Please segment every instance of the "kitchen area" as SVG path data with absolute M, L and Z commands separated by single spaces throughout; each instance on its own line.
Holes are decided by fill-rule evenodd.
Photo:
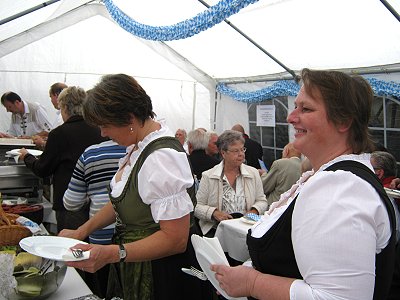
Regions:
M 23 147 L 29 150 L 34 150 L 40 153 L 39 150 L 35 150 L 35 146 L 31 139 L 0 138 L 0 191 L 3 201 L 3 207 L 7 209 L 8 205 L 13 207 L 12 213 L 17 213 L 29 217 L 33 217 L 38 224 L 43 223 L 47 230 L 52 233 L 55 233 L 56 225 L 55 213 L 51 208 L 51 178 L 42 179 L 38 177 L 29 169 L 25 165 L 23 161 L 18 160 L 18 149 Z
M 52 192 L 50 179 L 43 179 L 38 177 L 29 169 L 25 166 L 24 162 L 18 160 L 18 149 L 25 148 L 31 150 L 36 154 L 41 154 L 36 148 L 31 139 L 0 138 L 0 190 L 3 210 L 7 213 L 14 213 L 25 217 L 37 223 L 41 229 L 38 235 L 54 235 L 56 232 L 56 220 L 54 211 L 52 209 Z M 92 292 L 74 268 L 65 266 L 66 270 L 61 279 L 57 281 L 57 285 L 51 293 L 44 298 L 49 299 L 99 299 Z M 12 299 L 20 299 L 19 295 L 14 295 Z M 34 299 L 38 297 L 26 297 L 22 299 Z

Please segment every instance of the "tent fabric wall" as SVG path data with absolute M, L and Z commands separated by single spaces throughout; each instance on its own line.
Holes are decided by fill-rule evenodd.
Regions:
M 168 125 L 174 130 L 181 127 L 190 130 L 192 126 L 209 128 L 210 124 L 210 96 L 208 90 L 174 65 L 132 37 L 109 20 L 105 22 L 103 16 L 94 16 L 41 39 L 9 54 L 0 58 L 0 93 L 10 90 L 14 91 L 27 101 L 37 101 L 45 106 L 51 118 L 55 118 L 55 111 L 50 102 L 48 91 L 51 84 L 58 81 L 65 82 L 69 85 L 78 85 L 86 89 L 91 88 L 103 74 L 123 72 L 134 76 L 145 89 L 152 98 L 155 111 L 160 118 L 166 118 Z M 0 131 L 5 131 L 9 125 L 10 115 L 3 107 L 0 111 Z M 194 100 L 196 104 L 194 116 L 193 106 Z
M 46 105 L 50 113 L 55 114 L 48 100 L 48 88 L 53 82 L 60 81 L 86 88 L 91 88 L 103 73 L 125 72 L 134 76 L 145 86 L 155 103 L 155 111 L 170 120 L 172 129 L 183 127 L 188 130 L 194 127 L 206 127 L 220 132 L 238 122 L 248 127 L 245 106 L 223 95 L 215 94 L 215 87 L 218 82 L 244 82 L 236 88 L 253 90 L 261 86 L 271 84 L 270 80 L 290 78 L 285 70 L 262 50 L 267 51 L 297 73 L 304 67 L 326 69 L 345 69 L 349 72 L 372 69 L 381 70 L 400 63 L 400 22 L 377 0 L 305 0 L 301 1 L 285 0 L 259 0 L 228 19 L 241 31 L 234 30 L 229 24 L 223 22 L 188 39 L 165 42 L 156 42 L 140 39 L 126 32 L 115 24 L 100 1 L 78 0 L 64 0 L 0 26 L 0 93 L 12 89 L 28 100 L 40 101 Z M 161 0 L 135 1 L 113 0 L 121 9 L 138 22 L 155 26 L 164 26 L 187 20 L 207 9 L 199 0 Z M 2 19 L 43 2 L 42 0 L 1 0 L 0 19 Z M 8 126 L 9 114 L 0 109 L 0 132 Z M 400 0 L 387 0 L 396 11 L 400 12 Z M 398 80 L 397 74 L 387 74 L 387 80 Z M 208 5 L 215 5 L 219 0 L 207 0 Z M 248 40 L 244 35 L 250 37 L 255 43 Z

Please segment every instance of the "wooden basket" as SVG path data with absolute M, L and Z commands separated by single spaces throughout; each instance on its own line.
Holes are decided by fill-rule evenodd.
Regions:
M 16 220 L 20 215 L 5 213 L 1 205 L 0 206 L 0 246 L 11 246 L 18 245 L 20 240 L 26 237 L 31 236 L 31 233 L 29 229 L 23 226 L 16 223 Z

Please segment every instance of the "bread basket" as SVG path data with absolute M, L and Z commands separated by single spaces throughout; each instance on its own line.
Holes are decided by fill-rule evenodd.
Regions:
M 23 226 L 16 223 L 16 219 L 20 216 L 15 214 L 5 213 L 1 205 L 0 206 L 0 246 L 10 246 L 17 245 L 21 239 L 32 235 L 29 229 Z

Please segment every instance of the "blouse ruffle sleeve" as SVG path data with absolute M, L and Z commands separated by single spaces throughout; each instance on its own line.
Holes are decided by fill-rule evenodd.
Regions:
M 139 171 L 138 178 L 138 189 L 143 202 L 150 205 L 153 218 L 157 223 L 160 220 L 170 220 L 180 218 L 193 211 L 193 205 L 186 189 L 192 186 L 194 182 L 190 167 L 186 153 L 164 148 L 155 151 L 149 155 Z

